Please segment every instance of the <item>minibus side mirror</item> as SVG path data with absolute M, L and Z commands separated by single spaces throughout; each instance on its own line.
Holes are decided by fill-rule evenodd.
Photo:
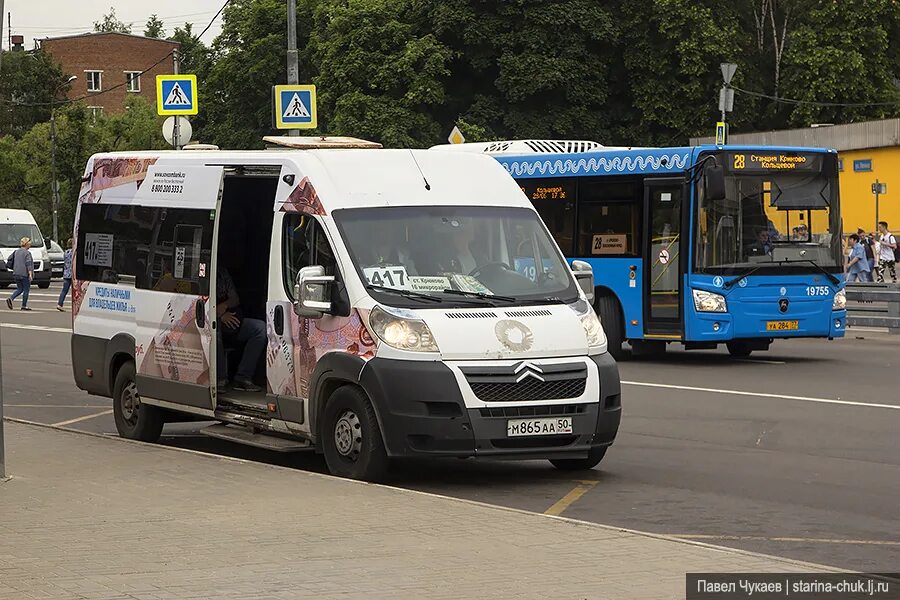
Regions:
M 723 166 L 717 165 L 711 165 L 704 169 L 704 181 L 705 199 L 709 201 L 720 201 L 726 199 L 725 179 Z
M 323 266 L 308 266 L 300 269 L 296 275 L 294 290 L 294 311 L 298 316 L 316 319 L 331 311 L 330 290 L 335 280 L 334 276 L 326 276 Z
M 571 266 L 572 271 L 579 286 L 584 292 L 589 303 L 593 304 L 595 292 L 592 266 L 588 262 L 577 260 L 573 260 Z

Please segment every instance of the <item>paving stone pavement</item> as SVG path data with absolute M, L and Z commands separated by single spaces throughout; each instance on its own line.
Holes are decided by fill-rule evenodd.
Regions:
M 819 570 L 814 565 L 413 492 L 355 482 L 273 466 L 14 423 L 6 423 L 7 469 L 12 478 L 0 484 L 0 599 L 126 599 L 153 600 L 203 598 L 268 599 L 329 598 L 539 598 L 668 599 L 683 598 L 685 572 L 797 572 Z

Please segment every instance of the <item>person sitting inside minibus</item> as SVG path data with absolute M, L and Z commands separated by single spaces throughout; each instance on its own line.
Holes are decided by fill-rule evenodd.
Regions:
M 267 343 L 266 323 L 262 320 L 243 316 L 240 300 L 233 279 L 225 267 L 218 269 L 216 285 L 216 310 L 218 323 L 217 332 L 217 386 L 221 388 L 228 384 L 228 368 L 225 351 L 226 342 L 230 345 L 244 343 L 243 353 L 232 382 L 234 390 L 253 392 L 259 392 L 262 388 L 256 385 L 252 380 Z

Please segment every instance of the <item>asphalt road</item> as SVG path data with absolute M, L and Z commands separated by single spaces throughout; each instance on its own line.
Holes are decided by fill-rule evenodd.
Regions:
M 777 341 L 770 352 L 735 361 L 723 351 L 686 352 L 674 349 L 658 360 L 620 363 L 623 388 L 623 419 L 619 437 L 602 464 L 590 473 L 575 478 L 543 462 L 453 461 L 403 464 L 393 483 L 400 486 L 539 512 L 546 512 L 633 529 L 673 535 L 862 571 L 900 572 L 900 337 L 872 331 L 854 331 L 844 340 Z M 85 395 L 72 382 L 69 343 L 70 315 L 56 312 L 53 291 L 33 290 L 31 314 L 0 307 L 6 416 L 115 435 L 110 400 Z M 195 424 L 168 424 L 161 443 L 321 471 L 325 466 L 314 454 L 280 455 L 199 436 Z

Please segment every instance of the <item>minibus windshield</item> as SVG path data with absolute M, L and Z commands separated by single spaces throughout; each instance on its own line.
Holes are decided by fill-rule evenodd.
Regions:
M 558 302 L 574 302 L 578 296 L 577 288 L 566 264 L 534 211 L 525 208 L 458 206 L 403 206 L 335 210 L 334 218 L 360 275 L 378 300 L 390 305 L 419 306 L 424 300 L 411 293 L 385 293 L 385 288 L 415 292 L 438 298 L 444 303 L 465 305 Z
M 27 237 L 31 239 L 32 248 L 40 248 L 44 246 L 44 242 L 40 232 L 36 225 L 24 223 L 5 223 L 0 225 L 0 247 L 11 248 L 19 248 L 22 237 Z

